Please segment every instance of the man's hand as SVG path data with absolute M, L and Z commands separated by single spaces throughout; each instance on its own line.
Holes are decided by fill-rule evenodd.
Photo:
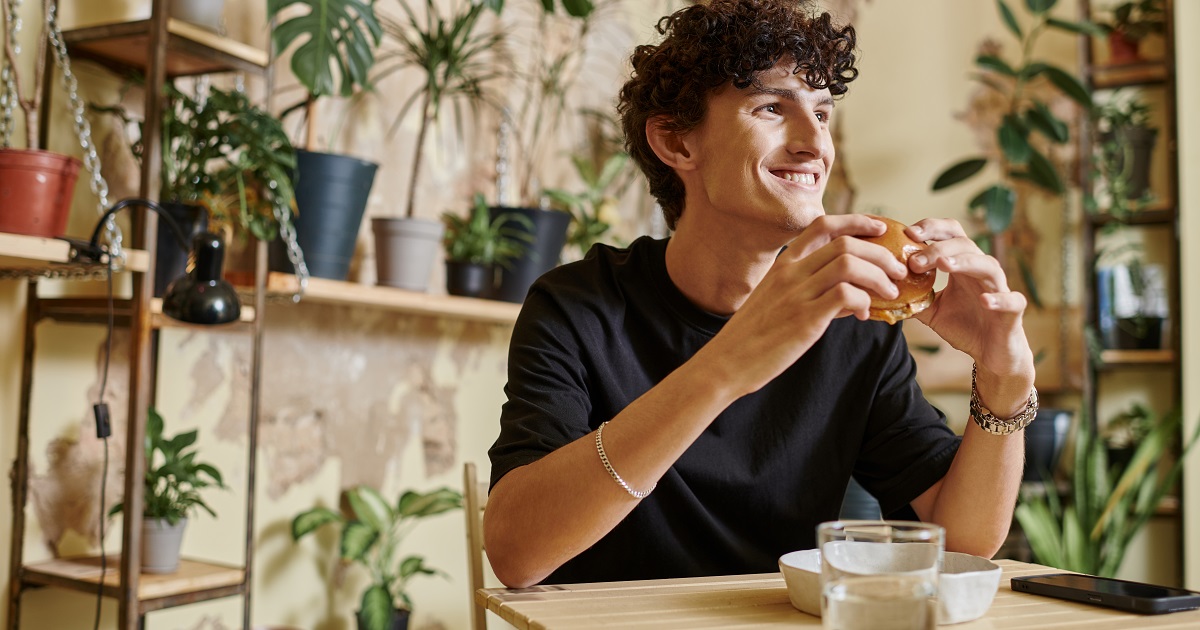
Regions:
M 918 274 L 935 269 L 949 274 L 947 286 L 937 293 L 931 306 L 914 317 L 929 326 L 952 346 L 972 356 L 980 370 L 995 375 L 1027 374 L 1032 372 L 1032 353 L 1022 325 L 1023 316 L 1027 303 L 1023 294 L 1009 289 L 1004 271 L 994 257 L 984 254 L 966 234 L 958 221 L 946 219 L 926 219 L 909 226 L 908 233 L 915 240 L 929 242 L 929 248 L 909 259 L 909 268 Z
M 909 272 L 886 248 L 854 237 L 880 235 L 886 231 L 885 223 L 863 215 L 838 215 L 818 217 L 782 252 L 754 290 L 716 337 L 701 351 L 727 367 L 731 381 L 740 384 L 741 393 L 756 391 L 796 361 L 821 337 L 833 319 L 852 315 L 861 320 L 868 320 L 871 297 L 867 290 L 891 297 L 899 294 L 894 283 Z

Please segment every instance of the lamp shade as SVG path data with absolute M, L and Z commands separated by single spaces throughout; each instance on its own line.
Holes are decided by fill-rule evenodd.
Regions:
M 163 313 L 171 318 L 188 323 L 209 325 L 230 323 L 240 318 L 240 301 L 232 285 L 222 278 L 225 246 L 220 236 L 210 232 L 203 232 L 193 237 L 191 254 L 192 267 L 189 273 L 173 281 L 168 287 L 163 299 Z

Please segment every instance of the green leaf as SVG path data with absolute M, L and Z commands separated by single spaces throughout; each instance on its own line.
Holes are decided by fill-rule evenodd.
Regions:
M 1089 21 L 1076 22 L 1063 20 L 1051 17 L 1047 19 L 1047 25 L 1058 29 L 1083 35 L 1102 37 L 1106 36 L 1107 32 L 1103 26 Z
M 998 142 L 1005 155 L 1006 159 L 1012 164 L 1023 165 L 1029 160 L 1032 149 L 1027 138 L 1027 131 L 1016 116 L 1009 114 L 1004 117 L 997 132 Z
M 965 180 L 974 175 L 984 168 L 988 161 L 986 158 L 971 158 L 953 165 L 947 169 L 937 177 L 931 189 L 933 191 L 941 190 Z
M 562 3 L 568 14 L 577 18 L 586 18 L 591 14 L 595 7 L 591 0 L 562 0 Z
M 601 190 L 606 189 L 620 173 L 627 163 L 629 158 L 629 154 L 622 152 L 614 154 L 608 158 L 603 166 L 597 182 L 597 188 Z
M 544 12 L 552 15 L 555 11 L 555 7 L 554 0 L 541 0 L 542 7 Z
M 1047 78 L 1067 96 L 1086 109 L 1090 110 L 1093 105 L 1090 93 L 1086 87 L 1076 78 L 1058 67 L 1047 65 L 1042 72 Z
M 997 0 L 997 4 L 999 12 L 1005 24 L 1009 29 L 1018 39 L 1023 40 L 1024 36 L 1012 11 L 1003 0 Z
M 317 507 L 304 512 L 296 516 L 292 522 L 291 529 L 293 540 L 297 540 L 324 525 L 331 522 L 343 520 L 341 516 L 335 512 L 327 508 L 321 507 Z
M 1030 180 L 1042 188 L 1055 194 L 1062 194 L 1066 191 L 1064 185 L 1055 168 L 1041 152 L 1032 149 L 1029 158 L 1029 172 Z
M 1026 0 L 1026 5 L 1030 12 L 1039 15 L 1043 14 L 1051 10 L 1056 4 L 1058 0 Z
M 389 630 L 394 610 L 393 600 L 386 588 L 378 584 L 374 584 L 364 592 L 360 605 L 358 615 L 363 630 Z
M 346 495 L 355 516 L 359 520 L 367 523 L 377 530 L 386 530 L 392 520 L 392 511 L 387 502 L 377 490 L 368 486 L 362 485 L 347 491 Z
M 294 5 L 307 7 L 307 11 L 276 25 L 272 32 L 272 40 L 276 54 L 281 53 L 298 41 L 304 41 L 292 53 L 291 67 L 297 78 L 313 97 L 336 94 L 349 97 L 356 85 L 369 88 L 370 84 L 368 73 L 375 61 L 373 47 L 378 45 L 382 36 L 382 30 L 375 16 L 373 5 L 361 0 L 268 0 L 267 7 L 268 17 L 273 20 L 284 10 Z M 340 85 L 335 89 L 334 68 L 340 73 Z
M 447 488 L 441 488 L 425 494 L 421 494 L 409 491 L 402 496 L 398 505 L 398 513 L 403 517 L 424 517 L 431 516 L 462 507 L 462 495 L 457 491 Z
M 341 557 L 347 560 L 364 561 L 367 553 L 379 537 L 381 533 L 373 527 L 360 521 L 350 521 L 344 526 L 340 542 L 340 549 Z
M 399 573 L 401 580 L 406 580 L 416 574 L 433 575 L 439 574 L 437 570 L 427 566 L 424 563 L 424 557 L 413 555 L 404 559 L 401 564 Z
M 1016 199 L 1016 192 L 1011 188 L 1000 183 L 987 188 L 981 192 L 969 202 L 969 207 L 973 209 L 983 209 L 989 231 L 994 234 L 999 234 L 1008 229 L 1013 217 Z
M 1025 119 L 1030 127 L 1037 130 L 1043 135 L 1057 143 L 1063 144 L 1069 141 L 1069 129 L 1066 123 L 1056 118 L 1046 105 L 1040 101 L 1036 101 L 1031 108 L 1025 112 Z
M 1016 77 L 1017 73 L 1009 64 L 1002 59 L 994 55 L 982 54 L 976 57 L 975 64 L 981 68 L 999 73 L 1011 77 Z

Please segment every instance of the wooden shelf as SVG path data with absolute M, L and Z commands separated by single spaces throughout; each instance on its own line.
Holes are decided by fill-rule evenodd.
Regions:
M 1105 368 L 1114 367 L 1141 367 L 1172 366 L 1175 361 L 1175 352 L 1169 349 L 1135 350 L 1106 349 L 1101 352 L 1100 358 Z
M 397 311 L 415 314 L 511 325 L 518 315 L 521 305 L 507 302 L 483 299 L 429 294 L 386 287 L 370 286 L 311 277 L 301 302 L 308 302 L 363 306 Z M 269 275 L 267 289 L 269 294 L 279 296 L 290 296 L 296 293 L 299 286 L 294 275 L 274 272 Z
M 1097 66 L 1092 69 L 1092 82 L 1095 89 L 1112 89 L 1131 86 L 1161 84 L 1166 82 L 1169 77 L 1165 63 L 1152 61 L 1132 64 Z
M 1175 223 L 1178 217 L 1174 205 L 1163 202 L 1133 209 L 1127 217 L 1118 218 L 1106 212 L 1090 213 L 1085 215 L 1087 223 L 1093 226 L 1102 226 L 1110 224 L 1139 225 L 1171 225 Z
M 178 19 L 168 19 L 166 49 L 166 73 L 168 78 L 235 71 L 262 73 L 269 64 L 270 57 L 267 51 L 224 37 L 195 25 Z M 150 19 L 93 26 L 66 31 L 62 34 L 72 56 L 91 60 L 118 71 L 145 71 L 148 65 Z
M 243 569 L 219 564 L 182 559 L 178 570 L 171 574 L 141 573 L 138 582 L 138 598 L 146 612 L 171 605 L 168 601 L 185 599 L 190 603 L 243 593 L 245 586 Z M 51 586 L 95 594 L 100 584 L 101 567 L 99 555 L 73 558 L 63 558 L 27 565 L 22 570 L 22 582 L 27 585 Z M 102 592 L 107 597 L 118 597 L 121 573 L 119 556 L 108 556 Z
M 255 319 L 255 310 L 253 306 L 245 303 L 243 298 L 240 310 L 240 317 L 238 321 L 220 325 L 208 325 L 190 324 L 173 319 L 162 312 L 162 298 L 152 298 L 150 305 L 151 321 L 151 328 L 156 329 L 170 328 L 175 329 L 189 329 L 210 332 L 253 332 L 253 326 Z
M 0 278 L 9 277 L 19 277 L 88 275 L 94 273 L 104 273 L 105 267 L 100 264 L 84 264 L 71 262 L 72 246 L 64 240 L 7 233 L 0 233 L 0 270 L 8 273 L 0 273 Z M 124 269 L 130 271 L 146 271 L 148 264 L 148 257 L 143 250 L 126 250 L 126 264 Z

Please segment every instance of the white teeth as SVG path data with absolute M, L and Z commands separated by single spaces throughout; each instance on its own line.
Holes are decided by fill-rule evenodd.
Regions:
M 788 181 L 807 185 L 811 185 L 815 184 L 816 178 L 815 174 L 809 173 L 786 172 L 786 171 L 781 174 L 782 178 Z

